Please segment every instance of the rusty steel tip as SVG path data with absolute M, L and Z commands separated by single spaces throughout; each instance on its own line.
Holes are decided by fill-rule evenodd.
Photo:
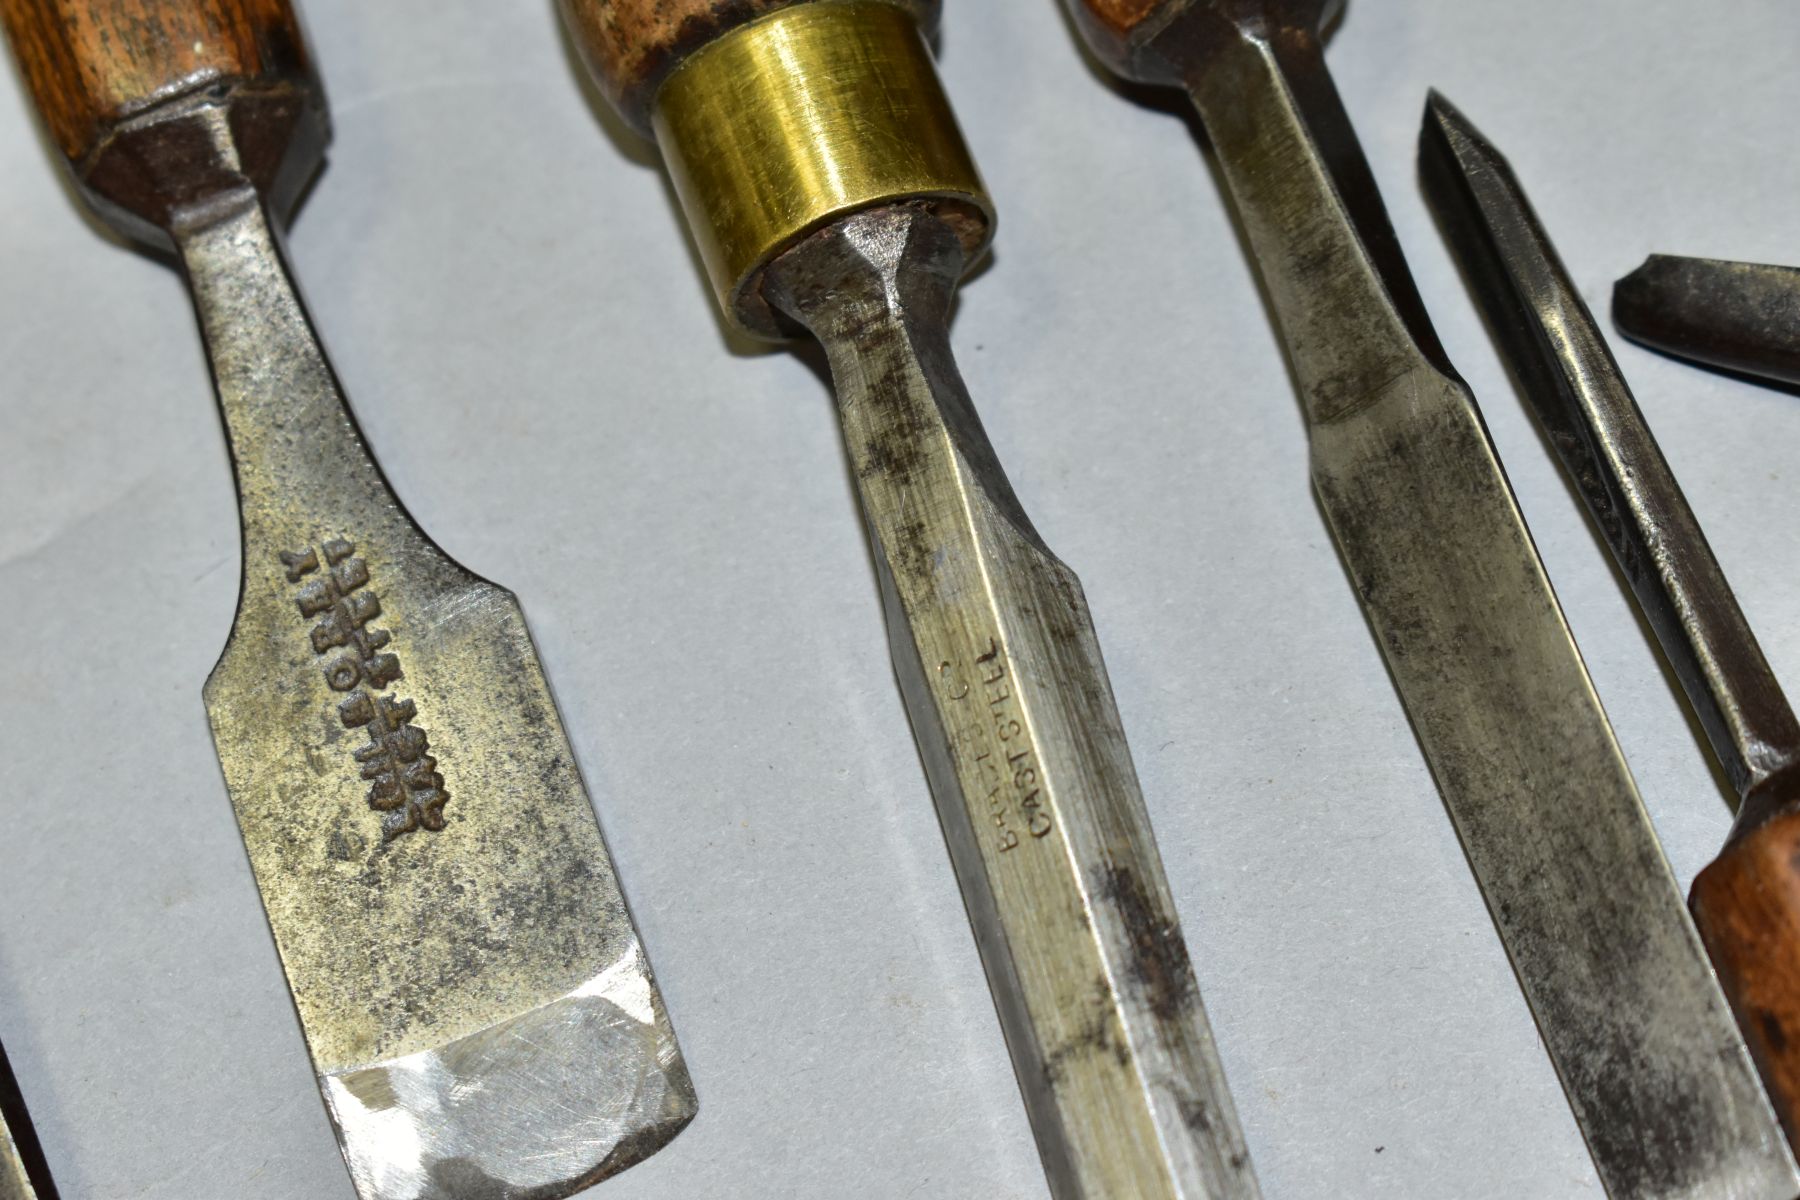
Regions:
M 1456 172 L 1466 188 L 1478 176 L 1487 172 L 1504 172 L 1510 175 L 1510 166 L 1504 156 L 1464 113 L 1438 89 L 1428 89 L 1423 115 L 1420 145 L 1420 165 L 1429 180 L 1437 166 L 1452 167 L 1460 160 L 1464 168 Z
M 1800 267 L 1654 254 L 1614 285 L 1612 313 L 1616 326 L 1630 338 L 1654 349 L 1704 365 L 1792 386 L 1800 385 Z

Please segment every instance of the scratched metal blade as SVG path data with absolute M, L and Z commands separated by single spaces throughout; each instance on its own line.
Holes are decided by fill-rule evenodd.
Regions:
M 1059 1200 L 1253 1200 L 1259 1194 L 1180 931 L 1080 584 L 1034 533 L 998 466 L 951 357 L 947 325 L 950 298 L 964 263 L 950 228 L 914 209 L 895 207 L 852 216 L 788 252 L 770 268 L 766 294 L 821 339 L 830 360 L 846 442 L 877 554 L 896 668 L 1052 1190 Z
M 53 1184 L 31 1120 L 3 1047 L 0 1047 L 0 1200 L 57 1200 L 58 1194 Z
M 1714 366 L 1800 386 L 1800 268 L 1652 254 L 1636 271 L 1618 281 L 1614 290 L 1613 317 L 1619 328 L 1630 337 L 1656 349 Z
M 1740 801 L 1738 828 L 1753 829 L 1792 796 L 1791 778 L 1800 768 L 1800 727 L 1703 533 L 1601 333 L 1504 156 L 1449 102 L 1434 93 L 1428 102 L 1420 165 L 1428 194 L 1487 313 L 1509 363 L 1658 637 Z
M 1316 492 L 1602 1179 L 1613 1198 L 1793 1197 L 1793 1176 L 1659 846 L 1470 393 L 1448 364 L 1425 315 L 1360 148 L 1325 66 L 1318 25 L 1330 3 L 1245 4 L 1195 3 L 1159 47 L 1182 66 L 1268 288 L 1303 396 Z
M 234 205 L 215 204 L 176 231 L 212 362 L 241 496 L 244 538 L 242 595 L 231 638 L 205 689 L 216 746 L 318 1078 L 359 1193 L 366 1200 L 554 1200 L 655 1153 L 694 1115 L 693 1091 L 520 610 L 511 594 L 471 575 L 427 541 L 390 493 L 362 443 L 292 285 L 264 212 L 247 187 Z

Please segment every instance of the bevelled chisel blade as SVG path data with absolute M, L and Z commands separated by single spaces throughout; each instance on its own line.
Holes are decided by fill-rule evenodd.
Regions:
M 1054 1196 L 1062 1200 L 1258 1200 L 1260 1192 L 1179 925 L 1081 584 L 1036 533 L 1000 468 L 952 356 L 947 315 L 965 257 L 950 226 L 907 205 L 853 214 L 801 243 L 772 264 L 766 289 L 771 303 L 811 329 L 828 352 L 846 444 L 876 553 L 895 666 Z
M 208 345 L 240 490 L 244 531 L 243 589 L 231 638 L 204 691 L 217 749 L 316 1070 L 357 1188 L 367 1200 L 563 1197 L 654 1152 L 692 1118 L 694 1095 L 520 609 L 511 594 L 471 575 L 424 538 L 392 496 L 363 447 L 289 280 L 258 204 L 177 233 Z
M 559 1200 L 657 1151 L 694 1116 L 694 1092 L 517 601 L 451 560 L 414 525 L 366 449 L 280 252 L 279 224 L 320 162 L 327 133 L 324 99 L 293 9 L 283 0 L 0 0 L 0 15 L 38 107 L 82 194 L 119 231 L 178 258 L 194 298 L 230 447 L 242 525 L 241 591 L 231 636 L 205 687 L 206 706 L 234 810 L 330 1117 L 361 1200 Z
M 1616 282 L 1613 300 L 1613 319 L 1626 335 L 1656 349 L 1714 366 L 1800 385 L 1800 268 L 1652 254 L 1637 270 Z

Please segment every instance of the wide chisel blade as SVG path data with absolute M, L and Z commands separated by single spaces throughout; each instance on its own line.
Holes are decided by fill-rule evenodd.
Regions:
M 557 1200 L 655 1153 L 693 1117 L 694 1092 L 517 600 L 454 562 L 412 522 L 371 458 L 292 281 L 278 232 L 299 190 L 318 167 L 327 133 L 324 101 L 293 11 L 281 0 L 0 0 L 0 12 L 45 121 L 85 197 L 121 231 L 177 258 L 191 288 L 226 428 L 243 522 L 241 590 L 232 634 L 204 689 L 214 740 L 261 898 L 338 1140 L 362 1200 Z
M 1323 0 L 1122 3 L 1118 0 L 1072 0 L 1091 43 L 1116 69 L 1147 82 L 1184 85 L 1199 111 L 1274 308 L 1304 402 L 1315 490 L 1606 1189 L 1616 1199 L 1728 1197 L 1792 1200 L 1794 1179 L 1668 867 L 1470 392 L 1451 367 L 1426 316 L 1368 166 L 1324 62 L 1321 26 L 1341 5 Z

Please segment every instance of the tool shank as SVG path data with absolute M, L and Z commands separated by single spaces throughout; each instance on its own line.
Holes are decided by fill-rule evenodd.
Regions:
M 829 355 L 847 447 L 877 555 L 896 668 L 1053 1192 L 1057 1196 L 1251 1200 L 1258 1193 L 1173 908 L 1085 601 L 1075 576 L 1038 539 L 1001 472 L 952 361 L 946 330 L 950 297 L 963 265 L 961 247 L 948 225 L 914 208 L 897 207 L 861 213 L 803 242 L 769 269 L 769 299 L 818 336 Z
M 1616 283 L 1613 298 L 1613 319 L 1623 333 L 1642 344 L 1704 364 L 1800 386 L 1800 268 L 1652 254 L 1638 269 Z
M 1792 817 L 1800 768 L 1800 726 L 1761 652 L 1689 505 L 1590 314 L 1504 156 L 1442 96 L 1428 102 L 1420 154 L 1425 185 L 1521 384 L 1667 654 L 1741 799 L 1737 826 L 1725 852 L 1697 880 L 1691 897 L 1694 914 L 1749 1048 L 1791 1140 L 1800 1128 L 1800 974 L 1800 880 L 1791 858 L 1800 845 Z
M 1432 333 L 1350 124 L 1324 66 L 1318 23 L 1327 5 L 1192 4 L 1140 52 L 1178 70 L 1205 124 L 1277 314 L 1307 415 L 1315 489 L 1606 1188 L 1615 1199 L 1709 1195 L 1793 1196 L 1795 1180 L 1654 835 L 1474 403 Z

